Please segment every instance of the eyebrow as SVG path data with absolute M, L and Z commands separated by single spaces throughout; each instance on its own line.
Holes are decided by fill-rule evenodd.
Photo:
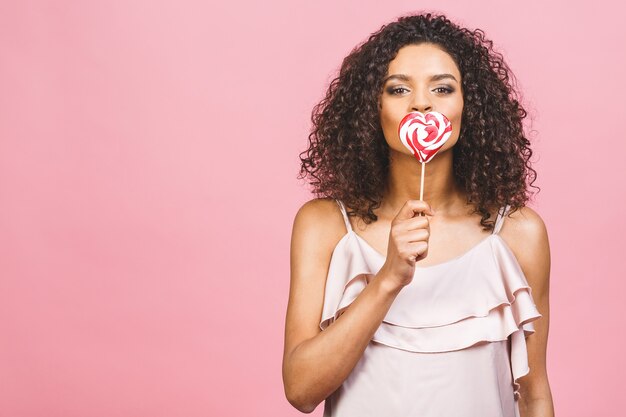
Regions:
M 405 74 L 393 74 L 388 76 L 383 80 L 383 84 L 392 79 L 396 79 L 408 82 L 411 81 L 411 77 Z M 444 74 L 436 74 L 430 77 L 430 81 L 438 81 L 444 79 L 451 79 L 457 82 L 459 81 L 451 74 L 447 73 L 442 73 Z

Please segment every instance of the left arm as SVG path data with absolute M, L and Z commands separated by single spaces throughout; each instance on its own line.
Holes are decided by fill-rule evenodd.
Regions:
M 503 225 L 503 232 L 509 236 L 510 247 L 517 258 L 531 288 L 531 294 L 538 310 L 543 316 L 534 322 L 535 333 L 529 335 L 526 339 L 530 372 L 519 380 L 520 388 L 519 406 L 521 417 L 554 417 L 554 407 L 547 374 L 546 357 L 549 326 L 549 294 L 550 252 L 547 232 L 544 222 L 536 212 L 528 207 L 523 207 L 513 214 Z

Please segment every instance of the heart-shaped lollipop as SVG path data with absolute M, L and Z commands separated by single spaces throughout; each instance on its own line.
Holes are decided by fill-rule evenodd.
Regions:
M 425 167 L 426 163 L 430 161 L 450 137 L 452 132 L 452 127 L 450 121 L 443 114 L 436 112 L 429 112 L 425 114 L 418 112 L 410 112 L 401 121 L 398 128 L 398 133 L 401 141 L 413 154 L 421 163 L 420 190 L 420 200 L 423 200 L 424 190 Z
M 451 124 L 445 115 L 433 111 L 425 114 L 418 112 L 410 112 L 401 121 L 398 128 L 398 133 L 401 141 L 413 154 L 420 162 L 425 163 L 430 161 L 449 138 L 452 132 Z

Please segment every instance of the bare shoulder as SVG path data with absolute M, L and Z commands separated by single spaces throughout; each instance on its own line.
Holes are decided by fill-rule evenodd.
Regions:
M 315 198 L 304 203 L 297 212 L 294 220 L 293 229 L 294 235 L 306 234 L 307 235 L 312 234 L 317 237 L 321 237 L 321 240 L 329 240 L 330 245 L 334 237 L 340 236 L 345 228 L 339 207 L 336 201 L 330 198 Z M 331 239 L 322 239 L 326 237 Z
M 524 404 L 529 404 L 534 398 L 546 403 L 546 410 L 552 407 L 552 399 L 549 385 L 546 362 L 548 337 L 550 322 L 550 250 L 546 226 L 540 215 L 534 210 L 528 207 L 523 207 L 505 218 L 500 234 L 506 241 L 517 259 L 531 290 L 533 300 L 541 316 L 538 320 L 533 322 L 535 331 L 526 338 L 528 357 L 529 373 L 519 379 L 521 397 L 525 400 Z
M 549 278 L 550 260 L 550 253 L 548 233 L 545 223 L 539 214 L 533 209 L 529 207 L 522 207 L 505 217 L 500 234 L 516 257 L 531 286 L 539 288 L 545 287 Z
M 545 224 L 540 215 L 533 209 L 527 206 L 520 208 L 506 216 L 503 224 L 501 233 L 505 233 L 510 236 L 517 239 L 540 239 L 542 236 L 547 238 L 547 232 Z
M 290 256 L 290 287 L 286 318 L 285 349 L 284 353 L 286 357 L 302 342 L 313 337 L 321 331 L 320 324 L 324 299 L 326 280 L 329 266 L 334 248 L 345 233 L 345 227 L 339 206 L 334 199 L 312 199 L 302 205 L 295 216 L 292 233 Z
M 291 262 L 292 282 L 303 279 L 310 280 L 312 276 L 319 277 L 322 270 L 330 259 L 332 251 L 338 242 L 345 228 L 339 206 L 335 200 L 328 198 L 315 198 L 304 203 L 295 215 L 292 231 L 291 246 Z

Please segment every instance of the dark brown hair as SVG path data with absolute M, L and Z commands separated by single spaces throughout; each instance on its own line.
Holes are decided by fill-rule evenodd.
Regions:
M 494 221 L 486 222 L 492 210 L 510 203 L 512 212 L 525 205 L 529 198 L 526 180 L 532 186 L 537 172 L 530 166 L 531 150 L 521 122 L 528 114 L 519 101 L 517 92 L 513 85 L 514 77 L 500 53 L 494 51 L 492 41 L 486 39 L 483 31 L 479 29 L 472 31 L 458 26 L 442 15 L 427 13 L 401 17 L 370 35 L 369 39 L 353 49 L 343 61 L 338 76 L 331 81 L 325 96 L 313 109 L 311 118 L 313 126 L 308 138 L 310 147 L 300 154 L 301 166 L 299 180 L 308 176 L 315 196 L 339 199 L 352 209 L 349 214 L 359 216 L 368 224 L 378 219 L 372 210 L 379 207 L 388 179 L 389 151 L 380 123 L 378 100 L 389 65 L 402 46 L 426 42 L 438 45 L 452 57 L 461 72 L 464 104 L 459 138 L 453 149 L 453 170 L 456 181 L 467 194 L 468 200 L 482 216 L 480 224 L 491 231 Z

